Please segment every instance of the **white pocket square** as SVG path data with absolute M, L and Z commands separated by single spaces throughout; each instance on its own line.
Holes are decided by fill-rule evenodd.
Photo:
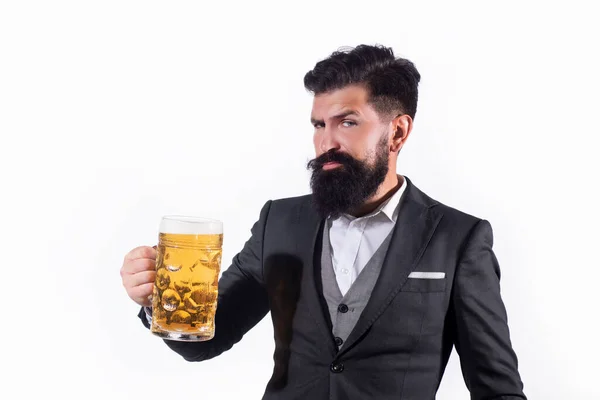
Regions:
M 445 273 L 443 272 L 411 272 L 408 277 L 408 278 L 419 279 L 444 279 L 445 277 Z

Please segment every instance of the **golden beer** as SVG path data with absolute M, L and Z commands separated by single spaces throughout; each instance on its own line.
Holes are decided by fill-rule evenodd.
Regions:
M 157 249 L 156 272 L 152 301 L 152 333 L 166 339 L 185 341 L 200 341 L 209 340 L 214 337 L 214 318 L 217 304 L 218 286 L 218 277 L 220 271 L 223 239 L 222 225 L 219 221 L 188 217 L 164 217 L 161 224 Z

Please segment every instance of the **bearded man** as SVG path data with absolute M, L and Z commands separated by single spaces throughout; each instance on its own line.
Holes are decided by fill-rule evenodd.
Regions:
M 391 48 L 364 45 L 334 52 L 303 77 L 305 86 L 314 96 L 311 119 L 314 130 L 315 158 L 309 162 L 311 195 L 266 202 L 246 244 L 219 279 L 215 338 L 205 342 L 164 342 L 187 361 L 204 361 L 227 351 L 270 311 L 275 333 L 274 371 L 262 399 L 330 399 L 425 400 L 434 399 L 453 346 L 458 352 L 465 381 L 473 400 L 508 400 L 525 399 L 514 352 L 511 345 L 506 313 L 500 293 L 500 269 L 492 248 L 493 240 L 491 223 L 452 208 L 426 195 L 407 177 L 397 173 L 398 154 L 410 136 L 416 113 L 420 75 L 411 61 L 395 57 Z M 142 307 L 139 318 L 149 328 L 150 306 L 156 251 L 144 245 L 131 251 L 126 257 L 121 272 L 128 295 Z

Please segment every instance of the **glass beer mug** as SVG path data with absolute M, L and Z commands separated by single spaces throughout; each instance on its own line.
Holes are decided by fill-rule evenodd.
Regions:
M 221 263 L 223 236 L 222 221 L 194 217 L 178 216 L 166 216 L 162 218 L 159 230 L 159 242 L 157 247 L 156 274 L 152 299 L 152 316 L 151 333 L 166 339 L 184 341 L 205 341 L 213 338 L 215 327 L 214 319 L 217 305 L 218 279 Z

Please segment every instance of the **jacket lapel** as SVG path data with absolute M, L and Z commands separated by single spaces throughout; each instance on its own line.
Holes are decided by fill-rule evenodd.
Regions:
M 427 204 L 426 196 L 407 179 L 407 187 L 401 202 L 397 220 L 393 231 L 390 245 L 384 260 L 380 274 L 367 304 L 356 324 L 338 355 L 341 355 L 350 349 L 364 334 L 390 303 L 407 279 L 409 275 L 414 269 L 431 238 L 441 218 L 441 214 L 430 206 L 436 203 Z

